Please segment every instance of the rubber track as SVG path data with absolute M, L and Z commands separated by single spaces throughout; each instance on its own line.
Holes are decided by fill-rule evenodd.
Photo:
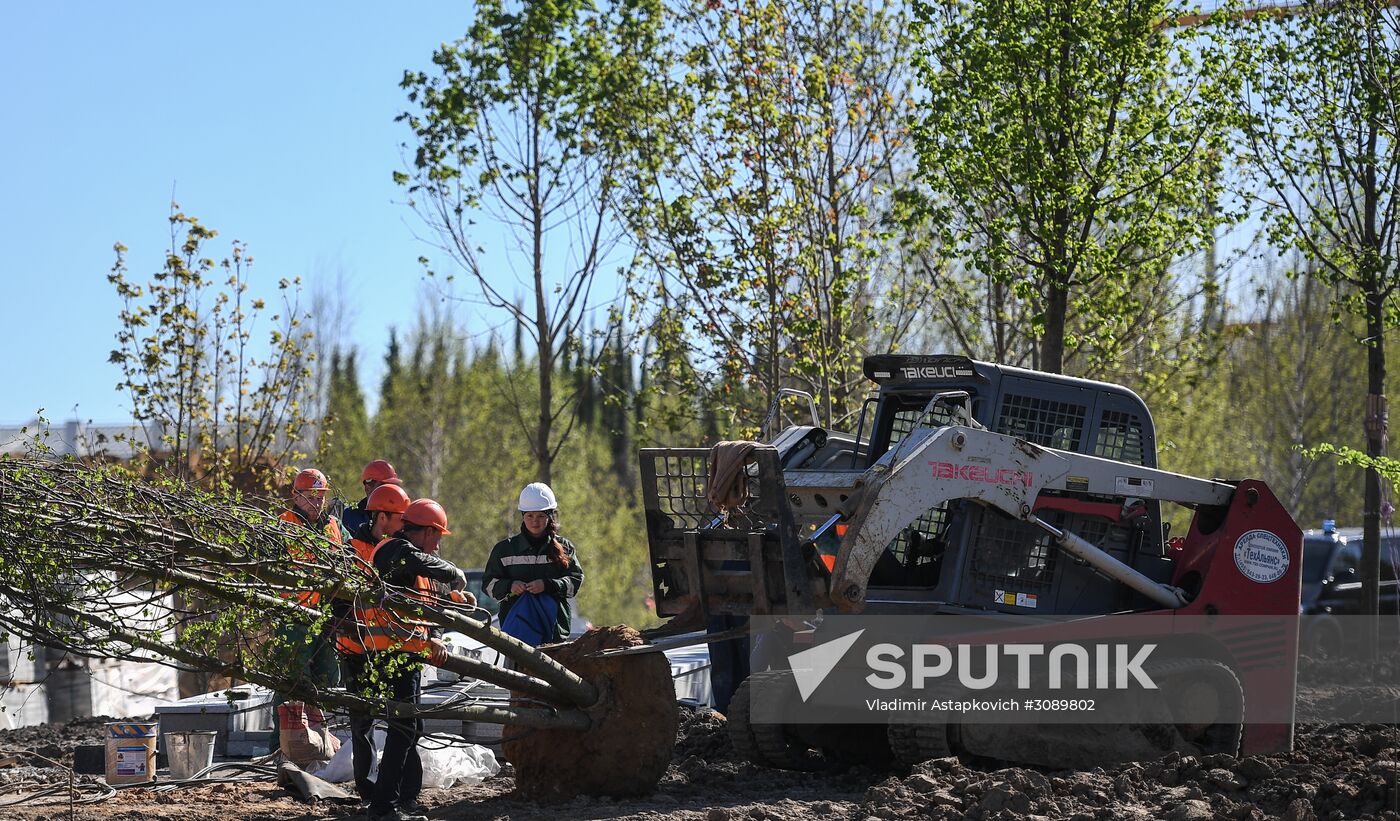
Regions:
M 728 729 L 732 744 L 737 752 L 756 764 L 779 769 L 809 771 L 820 768 L 823 764 L 822 758 L 803 747 L 798 747 L 789 742 L 783 724 L 756 724 L 751 720 L 752 687 L 754 680 L 763 680 L 762 686 L 786 686 L 792 683 L 791 674 L 786 671 L 767 671 L 753 674 L 740 685 L 731 700 Z
M 948 740 L 948 729 L 946 724 L 940 723 L 933 724 L 919 723 L 921 724 L 890 725 L 887 732 L 890 744 L 896 763 L 905 768 L 911 768 L 928 760 L 949 757 L 954 755 Z
M 1162 681 L 1169 678 L 1208 678 L 1229 691 L 1237 700 L 1239 714 L 1243 717 L 1244 703 L 1244 693 L 1238 678 L 1228 666 L 1212 659 L 1200 658 L 1180 658 L 1145 664 L 1144 669 L 1160 686 Z M 1232 726 L 1232 730 L 1225 732 L 1223 738 L 1210 748 L 1201 750 L 1203 754 L 1226 753 L 1233 756 L 1238 755 L 1243 735 L 1243 721 Z M 1226 710 L 1237 711 L 1227 705 Z

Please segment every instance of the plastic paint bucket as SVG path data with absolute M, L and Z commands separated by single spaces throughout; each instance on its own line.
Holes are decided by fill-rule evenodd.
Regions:
M 106 780 L 109 785 L 140 783 L 150 781 L 154 779 L 158 722 L 112 722 L 106 724 Z

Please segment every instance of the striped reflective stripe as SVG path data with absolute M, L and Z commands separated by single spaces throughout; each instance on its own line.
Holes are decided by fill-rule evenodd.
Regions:
M 548 564 L 554 561 L 553 556 L 543 555 L 517 555 L 515 556 L 507 556 L 501 558 L 501 563 L 506 566 Z
M 368 651 L 400 650 L 412 652 L 429 649 L 427 626 L 422 623 L 404 619 L 384 608 L 371 605 L 357 605 L 354 609 L 356 635 L 342 635 L 338 643 L 344 653 L 362 654 Z M 391 539 L 387 537 L 372 546 L 359 540 L 352 540 L 352 544 L 358 557 L 367 565 L 367 569 L 377 577 L 374 568 L 374 560 L 379 549 Z M 417 582 L 421 586 L 424 580 L 420 578 Z

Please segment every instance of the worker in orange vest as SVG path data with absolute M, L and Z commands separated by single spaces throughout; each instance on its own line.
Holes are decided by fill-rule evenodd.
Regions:
M 415 599 L 441 605 L 453 599 L 474 605 L 473 596 L 459 593 L 466 587 L 466 576 L 459 568 L 436 555 L 442 537 L 449 534 L 447 514 L 439 503 L 430 499 L 418 499 L 404 509 L 401 528 L 391 537 L 377 543 L 368 561 L 390 590 L 399 589 L 406 600 Z M 443 644 L 431 633 L 428 625 L 376 606 L 377 602 L 362 608 L 356 616 L 365 620 L 358 639 L 365 652 L 364 666 L 374 665 L 380 690 L 375 694 L 395 702 L 416 703 L 419 696 L 419 674 L 423 662 L 445 651 Z M 423 769 L 416 745 L 422 730 L 422 719 L 405 719 L 385 714 L 387 736 L 369 806 L 369 819 L 427 819 L 407 812 L 421 790 Z
M 299 620 L 290 620 L 278 624 L 275 631 L 279 648 L 286 652 L 289 671 L 307 680 L 320 689 L 338 686 L 339 672 L 330 624 L 320 628 Z M 323 534 L 330 543 L 340 546 L 344 540 L 339 521 L 324 510 L 329 484 L 321 471 L 311 468 L 300 471 L 293 480 L 290 507 L 279 516 L 282 521 Z M 273 692 L 273 731 L 269 750 L 276 752 L 280 747 L 280 719 L 278 707 L 289 699 L 286 693 Z M 287 547 L 291 566 L 315 561 L 316 556 L 303 545 L 291 541 Z M 317 608 L 322 600 L 318 590 L 303 590 L 283 595 L 296 599 L 304 607 Z
M 371 493 L 363 506 L 367 519 L 352 536 L 350 545 L 362 569 L 373 582 L 378 582 L 378 574 L 374 567 L 374 556 L 378 547 L 388 536 L 402 530 L 403 516 L 410 504 L 410 498 L 398 484 L 382 484 Z M 359 693 L 366 682 L 366 644 L 380 649 L 381 637 L 393 634 L 395 624 L 390 613 L 368 601 L 355 607 L 353 619 L 344 620 L 338 642 L 338 649 L 341 655 L 342 680 L 348 692 Z M 373 796 L 374 783 L 368 776 L 373 760 L 372 732 L 374 715 L 352 711 L 349 716 L 356 790 L 365 802 Z

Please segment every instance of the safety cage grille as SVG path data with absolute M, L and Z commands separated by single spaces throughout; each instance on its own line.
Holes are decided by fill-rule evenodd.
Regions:
M 1012 394 L 1005 394 L 997 423 L 997 432 L 1011 435 L 1042 446 L 1071 451 L 1079 451 L 1085 422 L 1085 406 L 1072 403 L 1054 401 L 1036 397 Z
M 994 587 L 1009 587 L 1021 591 L 1049 589 L 1053 583 L 1057 553 L 1044 532 L 1035 526 L 986 510 L 980 517 L 979 531 L 970 542 L 974 547 L 970 568 L 974 579 Z
M 678 531 L 723 528 L 752 531 L 766 529 L 772 517 L 759 512 L 763 498 L 756 465 L 747 466 L 747 501 L 737 508 L 730 509 L 726 518 L 708 500 L 708 449 L 649 449 L 643 451 L 641 457 L 641 476 L 650 529 L 658 523 L 658 514 L 669 521 L 669 530 Z
M 1116 411 L 1104 411 L 1095 442 L 1094 455 L 1122 462 L 1141 465 L 1146 463 L 1143 432 L 1140 418 L 1135 414 Z

